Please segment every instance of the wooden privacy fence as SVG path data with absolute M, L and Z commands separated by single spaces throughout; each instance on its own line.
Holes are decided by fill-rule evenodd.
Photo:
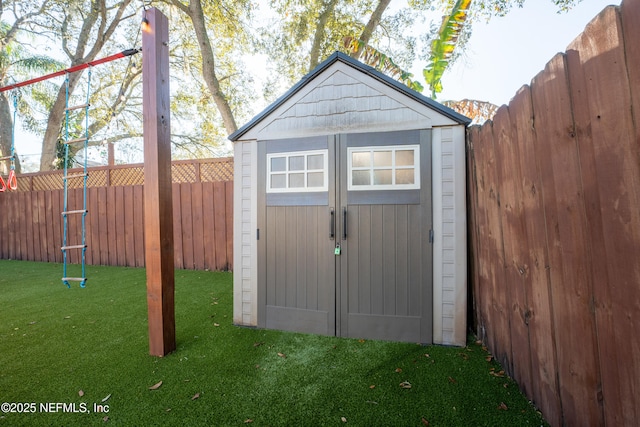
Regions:
M 232 270 L 233 178 L 233 158 L 217 159 L 178 161 L 172 162 L 174 237 L 175 262 L 176 268 L 195 269 Z M 87 264 L 143 267 L 145 260 L 144 253 L 143 164 L 90 168 L 87 192 L 88 214 L 86 218 Z M 52 262 L 62 262 L 61 248 L 63 228 L 62 218 L 63 196 L 62 171 L 19 175 L 17 192 L 0 193 L 0 259 L 10 259 Z M 82 179 L 70 180 L 69 206 L 82 205 Z M 80 230 L 80 218 L 69 218 L 69 230 Z M 72 250 L 69 254 L 71 262 L 79 262 L 79 254 Z M 74 231 L 70 236 L 80 235 Z
M 471 255 L 477 329 L 493 353 L 553 426 L 585 426 L 589 425 L 636 426 L 640 416 L 640 201 L 640 0 L 624 1 L 620 7 L 608 6 L 568 48 L 567 53 L 556 55 L 528 86 L 521 88 L 508 106 L 501 107 L 492 122 L 469 130 L 468 148 Z

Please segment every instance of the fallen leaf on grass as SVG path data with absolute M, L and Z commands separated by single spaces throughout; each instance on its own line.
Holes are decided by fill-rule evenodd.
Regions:
M 252 345 L 255 347 L 259 347 L 265 344 L 263 343 L 265 342 L 256 342 Z
M 373 385 L 370 385 L 369 388 L 371 389 L 373 389 L 377 386 Z
M 395 371 L 397 373 L 401 373 L 402 371 L 402 369 L 400 368 L 396 368 Z
M 346 417 L 341 417 L 341 421 L 344 423 L 348 422 L 347 421 Z
M 363 339 L 359 339 L 358 342 L 360 343 L 364 343 L 367 342 Z
M 220 325 L 221 324 L 215 323 L 214 322 L 214 327 L 219 327 Z
M 505 371 L 503 370 L 501 370 L 497 372 L 492 368 L 489 373 L 490 373 L 490 375 L 497 377 L 504 377 L 505 375 Z
M 251 419 L 247 419 L 243 422 L 246 424 L 253 423 L 253 420 Z
M 83 390 L 79 390 L 78 393 L 79 396 L 82 397 L 84 396 L 84 392 Z
M 412 388 L 412 385 L 407 381 L 403 381 L 405 382 L 400 383 L 400 387 L 404 389 L 408 389 Z
M 199 398 L 200 397 L 200 393 L 196 393 L 191 399 L 191 400 L 195 400 Z
M 150 387 L 149 386 L 149 390 L 157 390 L 161 386 L 163 382 L 161 381 L 159 382 L 154 385 Z
M 457 383 L 457 381 L 453 378 L 450 376 L 449 375 L 448 380 L 449 382 L 453 384 Z
M 107 416 L 106 416 L 102 418 L 103 422 L 107 422 L 109 421 L 109 417 Z
M 464 360 L 468 360 L 469 358 L 469 356 L 465 353 L 459 353 L 459 356 L 463 358 Z
M 282 358 L 286 358 L 287 357 L 284 353 L 278 352 L 277 355 Z
M 108 394 L 106 397 L 101 400 L 101 402 L 106 402 L 111 396 L 111 394 Z
M 429 422 L 423 417 L 421 419 L 422 424 L 426 426 L 429 426 Z
M 501 402 L 501 403 L 498 407 L 499 410 L 508 410 L 508 409 L 507 405 L 503 402 Z
M 487 362 L 491 362 L 493 358 L 494 357 L 490 355 L 485 358 L 485 359 Z

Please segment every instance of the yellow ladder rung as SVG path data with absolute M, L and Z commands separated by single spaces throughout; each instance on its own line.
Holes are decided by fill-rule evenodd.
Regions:
M 62 281 L 85 281 L 86 279 L 87 278 L 70 277 L 64 277 L 63 276 Z
M 81 214 L 88 213 L 88 210 L 84 210 L 84 209 L 82 210 L 74 210 L 62 212 L 62 215 L 73 214 Z
M 71 111 L 83 108 L 89 107 L 91 105 L 88 103 L 84 104 L 75 106 L 68 107 L 64 110 L 67 111 Z
M 87 245 L 72 245 L 68 246 L 65 246 L 61 247 L 61 250 L 76 249 L 83 249 L 87 247 Z

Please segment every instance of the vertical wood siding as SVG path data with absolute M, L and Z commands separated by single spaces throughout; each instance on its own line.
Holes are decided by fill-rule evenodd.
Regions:
M 212 159 L 173 162 L 173 190 L 175 261 L 176 267 L 186 269 L 233 270 L 232 226 L 233 220 L 233 159 Z M 86 219 L 87 264 L 144 267 L 144 244 L 143 177 L 139 172 L 141 165 L 123 166 L 91 168 L 89 172 L 91 177 L 87 192 L 87 204 L 89 212 Z M 62 262 L 61 244 L 63 231 L 61 214 L 63 203 L 62 176 L 61 171 L 19 175 L 19 191 L 0 193 L 0 259 L 9 259 L 51 262 Z M 69 244 L 80 244 L 80 216 L 74 215 L 69 218 Z M 69 206 L 82 206 L 82 188 L 73 188 L 69 190 Z M 69 251 L 71 264 L 79 262 L 78 251 Z
M 634 426 L 640 418 L 640 280 L 640 49 L 640 0 L 624 0 L 620 7 L 610 6 L 597 16 L 563 53 L 555 56 L 528 86 L 521 88 L 508 106 L 501 107 L 492 121 L 469 130 L 468 146 L 471 258 L 476 328 L 492 352 L 552 425 L 591 425 Z

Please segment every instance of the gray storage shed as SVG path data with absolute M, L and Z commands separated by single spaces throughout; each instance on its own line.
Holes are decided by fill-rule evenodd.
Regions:
M 229 137 L 234 143 L 234 324 L 351 337 L 456 345 L 466 344 L 466 274 L 465 129 L 470 120 L 342 53 L 335 53 L 290 89 L 287 93 Z

